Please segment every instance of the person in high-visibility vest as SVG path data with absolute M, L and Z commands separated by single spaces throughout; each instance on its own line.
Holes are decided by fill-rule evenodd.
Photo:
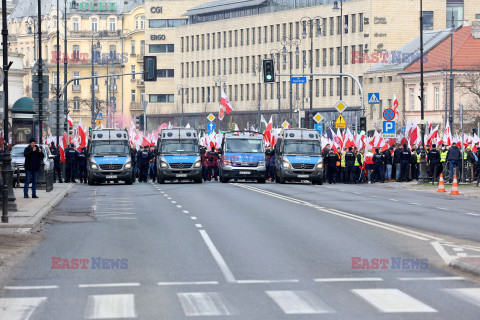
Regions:
M 365 155 L 364 156 L 365 150 L 364 148 L 361 148 L 359 152 L 356 156 L 355 159 L 355 175 L 357 178 L 355 181 L 355 183 L 361 183 L 363 180 L 363 171 L 362 169 L 364 161 Z
M 341 182 L 345 183 L 345 175 L 346 164 L 345 157 L 347 150 L 347 148 L 343 148 L 341 155 L 341 166 L 340 171 L 341 169 L 340 176 Z
M 442 143 L 442 149 L 440 153 L 440 162 L 439 173 L 443 173 L 445 169 L 444 169 L 447 164 L 447 162 L 446 162 L 448 150 L 444 143 L 443 145 Z

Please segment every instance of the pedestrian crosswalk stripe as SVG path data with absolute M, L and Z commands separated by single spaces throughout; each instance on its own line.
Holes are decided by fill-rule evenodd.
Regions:
M 451 294 L 467 302 L 475 305 L 480 307 L 480 288 L 460 288 L 458 289 L 442 289 L 444 290 L 450 294 Z
M 187 293 L 177 293 L 179 299 L 182 307 L 186 316 L 212 316 L 231 315 L 236 313 L 233 308 L 229 306 L 226 300 L 223 295 L 217 292 L 189 292 Z
M 132 318 L 136 318 L 134 298 L 134 294 L 110 294 L 108 295 L 92 295 L 88 296 L 87 305 L 85 311 L 85 319 L 113 319 Z
M 46 301 L 47 297 L 31 297 L 29 298 L 4 298 L 0 299 L 0 319 L 17 320 L 28 320 L 34 312 L 39 306 L 42 302 Z
M 416 299 L 397 289 L 353 289 L 352 292 L 365 300 L 381 312 L 388 313 L 401 313 L 432 312 L 436 312 L 438 311 Z
M 286 314 L 312 314 L 333 313 L 334 311 L 328 306 L 316 297 L 315 295 L 308 291 L 265 291 Z

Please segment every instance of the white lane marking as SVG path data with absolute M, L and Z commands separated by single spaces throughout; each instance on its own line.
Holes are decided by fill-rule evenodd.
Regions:
M 285 279 L 283 280 L 237 280 L 237 283 L 240 284 L 259 284 L 278 283 L 297 283 L 300 281 L 297 279 Z
M 194 225 L 198 228 L 202 228 L 202 225 L 200 224 L 196 224 Z
M 444 210 L 448 211 L 449 209 L 442 207 L 438 207 L 436 208 L 440 210 Z
M 467 255 L 467 253 L 459 253 L 458 252 L 457 257 L 466 257 Z
M 357 195 L 361 195 L 363 193 L 357 192 L 352 192 Z
M 465 250 L 461 248 L 453 248 L 453 251 L 458 252 L 462 252 Z
M 264 190 L 245 185 L 235 183 L 231 184 L 234 185 L 247 189 L 257 192 L 261 193 L 274 197 L 291 202 L 298 204 L 305 205 L 310 205 L 311 207 L 311 204 L 305 201 L 298 200 L 290 197 L 284 196 L 279 194 Z
M 476 216 L 480 216 L 480 214 L 470 213 L 465 213 L 468 215 Z
M 455 289 L 441 289 L 444 291 L 462 300 L 480 307 L 480 288 L 459 288 Z
M 369 278 L 365 277 L 363 278 L 359 277 L 361 278 L 322 278 L 314 279 L 314 282 L 364 282 L 379 281 L 383 281 L 383 279 L 381 278 L 374 278 L 376 277 Z
M 173 199 L 171 197 L 167 197 L 168 201 L 169 200 Z
M 106 214 L 97 214 L 94 216 L 99 217 L 113 216 L 120 215 L 135 215 L 138 213 L 110 213 Z
M 174 201 L 171 201 L 171 203 L 176 204 L 178 202 Z
M 193 216 L 189 217 L 192 219 L 190 220 L 197 220 L 197 217 Z
M 56 289 L 60 287 L 56 285 L 46 285 L 44 286 L 4 286 L 3 289 L 10 290 L 37 290 L 52 289 Z
M 449 265 L 450 263 L 455 257 L 448 254 L 447 252 L 443 247 L 438 241 L 432 241 L 430 243 L 436 251 L 437 253 L 442 259 L 445 263 L 445 264 Z
M 140 286 L 140 283 L 104 283 L 102 284 L 79 284 L 78 287 L 81 288 L 90 288 L 109 287 L 125 287 Z
M 342 189 L 338 189 L 342 192 L 346 192 L 348 190 Z
M 175 206 L 178 208 L 182 208 L 182 206 L 180 205 Z
M 418 203 L 409 203 L 412 205 L 421 205 Z
M 186 210 L 183 210 L 183 214 L 184 213 L 188 214 L 190 212 Z
M 122 217 L 106 217 L 106 219 L 121 220 L 137 220 L 138 218 Z
M 160 286 L 173 286 L 192 285 L 214 285 L 218 284 L 218 281 L 194 281 L 192 282 L 158 282 L 157 284 Z
M 30 297 L 28 298 L 4 298 L 0 299 L 0 319 L 17 320 L 28 320 L 34 312 L 37 307 L 48 298 L 44 297 Z
M 388 199 L 391 201 L 398 202 L 400 200 L 396 199 Z
M 369 303 L 381 312 L 388 313 L 402 313 L 425 312 L 438 312 L 434 309 L 420 301 L 397 289 L 353 289 L 352 292 Z
M 331 313 L 335 311 L 320 300 L 313 294 L 307 291 L 265 291 L 284 312 L 286 314 L 314 314 Z
M 168 197 L 168 196 L 165 192 L 163 195 L 167 197 Z
M 85 311 L 85 318 L 90 319 L 133 318 L 137 317 L 135 310 L 134 295 L 132 294 L 112 294 L 108 295 L 92 295 L 88 296 L 87 305 Z
M 235 313 L 231 308 L 227 306 L 227 303 L 225 299 L 220 293 L 216 292 L 190 292 L 186 293 L 177 293 L 179 299 L 183 309 L 186 316 L 212 316 L 231 315 Z
M 466 280 L 462 277 L 457 277 L 454 276 L 450 277 L 410 277 L 412 278 L 406 277 L 402 277 L 398 278 L 399 280 L 404 281 L 445 281 Z
M 231 271 L 223 258 L 215 246 L 205 230 L 199 230 L 200 234 L 201 234 L 202 238 L 216 261 L 225 278 L 227 282 L 231 283 L 235 283 L 236 281 Z

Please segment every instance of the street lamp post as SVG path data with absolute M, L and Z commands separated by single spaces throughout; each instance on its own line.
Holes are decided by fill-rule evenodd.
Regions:
M 281 89 L 280 82 L 281 84 L 280 77 L 279 75 L 278 78 L 277 90 L 278 106 L 278 127 L 280 127 L 281 123 Z M 274 59 L 274 54 L 278 55 L 277 56 L 277 60 L 276 62 L 278 73 L 280 73 L 280 51 L 276 49 L 272 49 L 270 52 L 271 58 Z
M 289 86 L 290 98 L 289 96 L 290 103 L 289 120 L 291 126 L 293 123 L 293 88 L 291 80 L 292 75 L 293 71 L 292 69 L 293 67 L 293 52 L 292 50 L 294 45 L 296 47 L 295 54 L 299 55 L 299 48 L 298 46 L 300 45 L 301 41 L 298 37 L 293 38 L 291 37 L 283 37 L 281 43 L 283 46 L 282 53 L 284 58 L 283 63 L 286 64 L 286 57 L 287 53 L 289 54 L 290 62 L 290 71 L 289 75 L 290 79 L 289 80 L 290 84 Z M 289 50 L 286 49 L 287 45 L 289 48 Z
M 227 78 L 224 76 L 218 76 L 214 78 L 215 86 L 216 88 L 218 85 L 219 89 L 219 104 L 221 101 L 221 92 L 222 84 L 223 82 L 223 87 L 226 92 L 226 84 Z M 219 120 L 219 130 L 221 127 L 221 120 Z
M 423 33 L 423 4 L 422 0 L 420 0 L 420 78 L 420 96 L 419 98 L 421 102 L 421 138 L 420 161 L 420 173 L 418 181 L 419 183 L 423 183 L 428 182 L 427 168 L 426 159 L 426 153 L 424 140 L 425 138 L 425 131 L 424 108 L 425 104 L 424 97 L 424 56 Z
M 27 22 L 26 20 L 26 25 L 28 28 L 27 34 L 31 34 L 33 33 L 34 41 L 33 40 L 34 48 L 34 61 L 36 60 L 37 54 L 36 55 L 37 51 L 36 45 L 37 47 L 36 40 L 36 34 L 37 34 L 35 17 L 28 17 Z M 33 28 L 33 32 L 32 31 Z
M 189 86 L 180 84 L 180 85 L 177 86 L 178 91 L 178 95 L 181 95 L 181 127 L 185 126 L 184 125 L 184 97 L 185 93 L 188 95 Z
M 94 128 L 95 126 L 95 80 L 96 79 L 92 78 L 91 85 L 91 127 Z M 95 32 L 92 32 L 91 51 L 91 76 L 93 77 L 95 74 L 94 68 L 95 54 L 95 50 L 101 49 L 101 46 L 99 41 L 97 39 L 97 43 L 95 46 L 94 42 Z
M 67 0 L 65 0 L 64 5 L 64 59 L 63 57 L 64 63 L 64 86 L 66 86 L 68 79 L 67 68 L 68 70 L 68 51 L 67 44 L 68 46 L 67 33 Z M 63 96 L 64 100 L 64 112 L 65 116 L 64 129 L 67 135 L 67 141 L 69 141 L 68 118 L 68 112 L 69 114 L 68 107 L 67 93 L 66 89 Z M 73 0 L 71 2 L 71 8 L 77 8 L 77 1 Z
M 449 104 L 450 110 L 449 118 L 450 128 L 451 132 L 453 132 L 454 120 L 454 89 L 453 91 L 454 86 L 453 65 L 453 45 L 454 23 L 454 15 L 452 11 L 451 24 L 450 45 L 450 72 L 449 81 L 450 89 L 449 87 L 450 93 L 450 106 Z
M 344 30 L 343 13 L 343 0 L 339 0 L 335 0 L 333 9 L 338 11 L 338 2 L 340 1 L 340 24 L 341 22 L 340 31 L 340 46 L 339 57 L 340 69 L 340 73 L 343 73 L 343 34 Z M 343 84 L 343 78 L 344 77 L 340 76 L 340 82 L 339 86 L 340 92 L 340 100 L 342 100 L 343 92 L 342 88 Z
M 260 132 L 261 120 L 261 77 L 260 77 L 262 70 L 261 65 L 260 65 L 256 63 L 253 66 L 253 76 L 256 76 L 257 70 L 258 72 L 258 120 L 258 129 Z
M 300 20 L 303 24 L 303 28 L 302 37 L 305 39 L 307 36 L 307 24 L 309 24 L 310 30 L 310 74 L 311 72 L 310 79 L 310 86 L 309 84 L 310 90 L 310 112 L 309 117 L 308 128 L 313 129 L 313 22 L 318 19 L 318 21 L 323 20 L 321 16 L 317 16 L 312 18 L 308 17 L 304 17 Z M 321 27 L 323 23 L 318 22 L 317 27 L 316 34 L 319 35 L 321 34 Z
M 39 91 L 38 96 L 39 114 L 38 112 L 39 134 L 39 145 L 43 144 L 43 84 L 44 86 L 43 79 L 43 68 L 42 49 L 42 45 L 41 40 L 42 36 L 41 21 L 42 23 L 41 6 L 41 0 L 37 0 L 38 12 L 38 85 L 38 89 Z

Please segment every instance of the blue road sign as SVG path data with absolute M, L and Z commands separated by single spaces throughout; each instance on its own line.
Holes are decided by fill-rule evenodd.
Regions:
M 394 134 L 396 133 L 395 125 L 395 121 L 383 121 L 383 133 L 387 133 Z
M 379 104 L 379 93 L 368 93 L 368 104 Z
M 214 122 L 210 122 L 207 126 L 208 131 L 211 132 L 215 130 L 216 126 Z
M 306 82 L 306 77 L 291 77 L 291 83 L 306 83 L 307 81 Z
M 323 123 L 318 123 L 320 124 L 314 124 L 314 129 L 317 130 L 320 135 L 323 135 Z
M 97 113 L 96 121 L 97 120 L 102 120 L 103 116 L 103 114 L 99 112 L 100 113 Z

